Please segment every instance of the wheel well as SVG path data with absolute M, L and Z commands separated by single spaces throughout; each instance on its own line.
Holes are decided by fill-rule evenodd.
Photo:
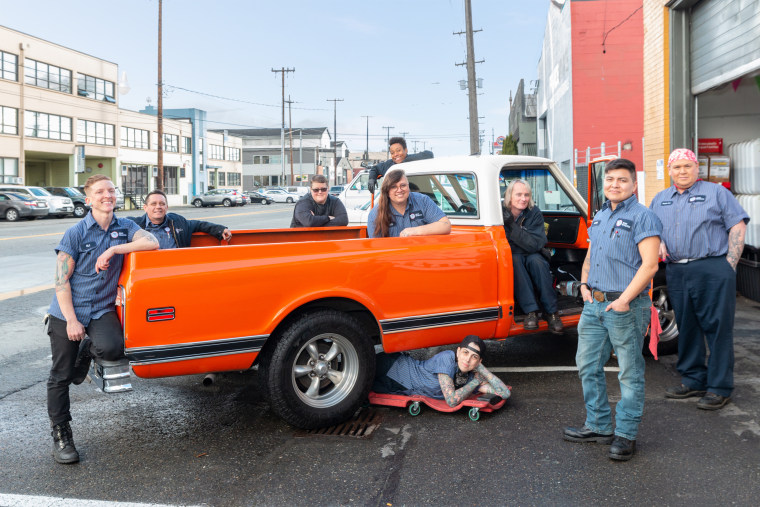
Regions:
M 323 298 L 306 303 L 295 309 L 276 326 L 266 343 L 258 355 L 254 364 L 258 363 L 259 358 L 263 357 L 264 350 L 272 345 L 283 330 L 288 328 L 290 324 L 300 318 L 305 314 L 321 310 L 334 310 L 349 314 L 357 320 L 366 334 L 373 344 L 380 344 L 380 328 L 375 318 L 368 308 L 358 302 L 344 298 Z

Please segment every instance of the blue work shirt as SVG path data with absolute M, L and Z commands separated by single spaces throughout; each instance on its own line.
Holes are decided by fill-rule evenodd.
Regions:
M 169 226 L 168 217 L 165 218 L 162 224 L 158 225 L 153 224 L 146 214 L 145 217 L 145 225 L 144 229 L 152 234 L 158 240 L 160 249 L 173 249 L 178 247 L 172 232 L 172 228 Z
M 662 231 L 662 224 L 657 216 L 645 206 L 639 203 L 636 196 L 632 196 L 619 203 L 613 212 L 610 201 L 606 201 L 594 218 L 589 231 L 590 244 L 589 248 L 590 258 L 590 268 L 587 282 L 590 287 L 606 292 L 624 292 L 643 262 L 637 245 L 645 238 L 660 235 Z M 647 287 L 641 294 L 649 292 Z
M 749 222 L 749 216 L 731 193 L 721 185 L 700 180 L 680 194 L 674 185 L 658 193 L 651 202 L 650 208 L 660 219 L 664 226 L 662 236 L 669 255 L 666 261 L 671 262 L 686 259 L 698 259 L 709 257 L 726 255 L 728 248 L 728 231 L 741 221 Z
M 389 232 L 388 237 L 398 237 L 403 229 L 415 227 L 437 222 L 447 215 L 436 205 L 434 201 L 427 196 L 417 192 L 410 192 L 404 215 L 399 214 L 391 204 L 390 209 L 393 218 L 389 227 Z M 376 205 L 369 214 L 367 223 L 368 237 L 374 237 L 375 221 L 377 216 L 378 208 Z
M 438 399 L 444 398 L 438 377 L 438 373 L 444 373 L 454 380 L 458 369 L 454 350 L 445 350 L 424 361 L 415 359 L 405 354 L 401 354 L 387 372 L 387 376 L 407 388 L 411 394 L 417 394 Z M 468 381 L 472 379 L 473 373 L 469 372 Z
M 65 232 L 63 237 L 55 250 L 57 255 L 61 251 L 71 255 L 75 263 L 74 271 L 69 280 L 74 308 L 77 319 L 83 326 L 89 325 L 91 319 L 97 319 L 107 312 L 115 310 L 115 300 L 117 292 L 117 285 L 124 258 L 123 254 L 116 254 L 110 260 L 109 268 L 96 274 L 95 268 L 97 259 L 110 247 L 131 242 L 136 232 L 141 230 L 137 224 L 129 219 L 113 217 L 107 231 L 103 230 L 90 213 Z M 54 294 L 48 313 L 60 319 L 65 320 L 56 295 Z

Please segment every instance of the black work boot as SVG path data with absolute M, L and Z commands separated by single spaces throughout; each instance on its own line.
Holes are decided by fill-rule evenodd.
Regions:
M 56 462 L 63 464 L 69 464 L 79 462 L 79 454 L 75 447 L 73 440 L 72 431 L 69 422 L 66 422 L 53 426 L 51 433 L 54 439 L 53 450 L 53 455 Z
M 86 379 L 89 371 L 92 358 L 90 351 L 90 347 L 91 341 L 89 337 L 85 337 L 81 342 L 78 355 L 74 365 L 74 375 L 72 379 L 72 384 L 79 385 Z
M 538 317 L 536 312 L 529 312 L 523 321 L 524 329 L 529 330 L 533 330 L 538 329 Z
M 564 328 L 563 324 L 560 317 L 558 313 L 555 312 L 548 315 L 547 322 L 548 320 L 548 326 L 550 331 L 555 334 L 563 334 Z

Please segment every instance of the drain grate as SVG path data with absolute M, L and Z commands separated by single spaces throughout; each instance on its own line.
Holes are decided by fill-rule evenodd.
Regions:
M 311 430 L 301 430 L 295 435 L 301 437 L 318 435 L 333 436 L 346 436 L 356 438 L 365 438 L 370 436 L 379 426 L 382 420 L 381 413 L 371 407 L 361 407 L 351 419 L 343 423 L 329 427 Z

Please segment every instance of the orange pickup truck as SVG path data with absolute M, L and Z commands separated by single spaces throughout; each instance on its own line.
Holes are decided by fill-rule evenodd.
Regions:
M 133 253 L 126 259 L 120 281 L 121 311 L 126 355 L 135 376 L 147 378 L 246 370 L 257 365 L 273 411 L 295 427 L 312 428 L 332 425 L 349 418 L 366 399 L 373 378 L 376 345 L 390 352 L 457 343 L 467 334 L 476 334 L 485 339 L 501 339 L 526 333 L 514 302 L 511 253 L 502 225 L 501 199 L 507 182 L 515 178 L 528 179 L 534 190 L 534 200 L 544 214 L 552 257 L 551 265 L 558 286 L 564 289 L 558 304 L 565 327 L 576 326 L 583 304 L 573 292 L 587 248 L 589 211 L 586 201 L 554 163 L 542 158 L 519 156 L 478 156 L 434 159 L 403 164 L 411 184 L 437 202 L 453 223 L 451 235 L 401 238 L 368 238 L 364 227 L 235 231 L 229 245 L 204 234 L 194 235 L 192 248 Z M 253 280 L 267 291 L 253 292 L 248 288 Z M 213 296 L 205 290 L 213 285 Z M 538 332 L 547 330 L 544 321 Z

